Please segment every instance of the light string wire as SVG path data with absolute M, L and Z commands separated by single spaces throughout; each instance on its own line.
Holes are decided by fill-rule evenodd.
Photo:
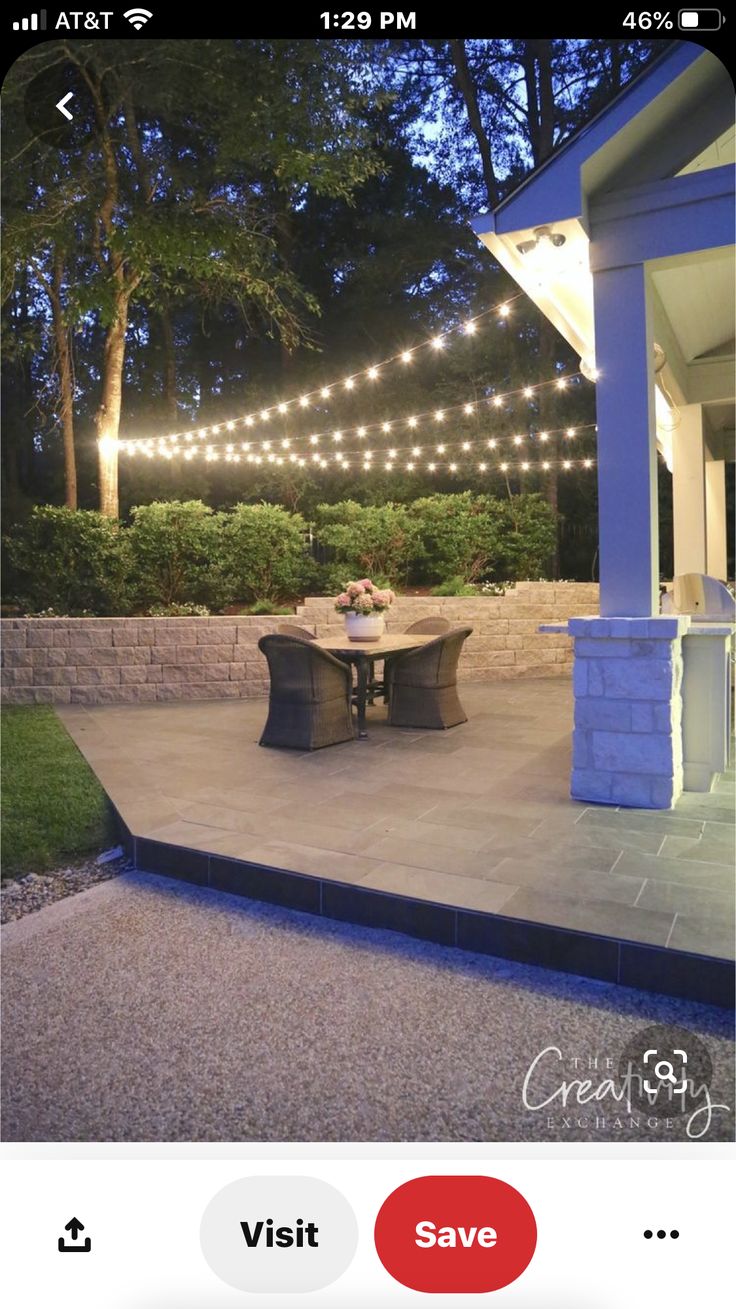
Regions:
M 339 443 L 346 436 L 354 435 L 362 439 L 372 432 L 388 434 L 394 429 L 404 426 L 411 430 L 428 421 L 444 423 L 449 416 L 480 417 L 483 410 L 502 410 L 511 401 L 519 397 L 533 401 L 541 390 L 547 387 L 564 390 L 572 383 L 585 380 L 581 372 L 557 376 L 553 378 L 475 399 L 425 410 L 412 415 L 372 421 L 334 429 L 279 438 L 283 448 L 289 448 L 292 443 L 304 441 L 316 446 L 324 438 Z M 208 435 L 226 438 L 237 428 L 236 420 L 175 435 L 121 440 L 120 447 L 123 452 L 132 454 L 139 450 L 146 453 L 157 445 L 160 451 L 167 448 L 174 454 L 186 453 L 195 446 L 195 440 L 205 440 Z M 247 428 L 254 426 L 255 420 L 248 422 L 249 417 L 241 420 Z M 268 440 L 261 440 L 262 448 L 268 450 L 272 443 Z M 183 442 L 177 445 L 171 442 Z
M 232 430 L 238 423 L 250 426 L 258 416 L 266 423 L 275 414 L 283 415 L 290 410 L 303 410 L 312 406 L 312 401 L 317 399 L 323 401 L 334 397 L 335 392 L 353 390 L 360 379 L 372 381 L 381 380 L 381 370 L 399 361 L 405 364 L 413 363 L 415 354 L 430 347 L 438 351 L 443 349 L 448 338 L 457 335 L 474 335 L 479 322 L 495 313 L 502 322 L 508 318 L 512 304 L 523 297 L 524 292 L 519 292 L 481 312 L 432 335 L 410 347 L 400 350 L 374 364 L 345 375 L 337 380 L 290 397 L 266 407 L 256 406 L 252 412 L 236 418 L 173 433 L 157 439 L 170 440 L 184 439 L 198 435 L 216 434 L 224 429 Z
M 282 466 L 288 463 L 303 466 L 313 463 L 326 467 L 331 461 L 346 467 L 347 459 L 368 460 L 385 456 L 393 460 L 401 455 L 410 455 L 413 459 L 445 453 L 448 448 L 456 448 L 465 454 L 479 447 L 492 451 L 505 441 L 521 448 L 528 439 L 535 445 L 547 442 L 554 437 L 572 440 L 587 432 L 598 430 L 596 423 L 588 423 L 546 430 L 479 438 L 472 440 L 451 437 L 431 448 L 427 446 L 365 447 L 349 450 L 332 448 L 330 455 L 312 450 L 308 459 L 293 451 L 289 438 L 277 442 L 268 441 L 261 443 L 260 452 L 253 449 L 251 442 L 243 442 L 238 449 L 235 443 L 219 446 L 189 447 L 183 451 L 166 445 L 144 449 L 143 453 L 149 457 L 155 456 L 173 459 L 174 455 L 183 453 L 187 461 L 203 455 L 206 461 L 218 458 L 224 450 L 226 462 L 241 462 L 243 453 L 247 463 L 266 463 Z

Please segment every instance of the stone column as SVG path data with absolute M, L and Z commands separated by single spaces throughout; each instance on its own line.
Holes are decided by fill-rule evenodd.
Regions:
M 574 673 L 575 717 L 571 795 L 580 800 L 643 808 L 671 808 L 683 790 L 682 743 L 682 638 L 692 622 L 689 616 L 668 616 L 655 618 L 576 618 L 569 620 L 568 631 L 574 638 Z

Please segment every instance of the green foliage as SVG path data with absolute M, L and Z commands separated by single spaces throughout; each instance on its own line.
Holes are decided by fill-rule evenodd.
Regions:
M 3 876 L 15 876 L 57 867 L 70 859 L 103 849 L 111 844 L 114 837 L 112 814 L 104 792 L 82 756 L 50 707 L 7 707 L 2 711 Z
M 547 574 L 556 539 L 556 518 L 553 508 L 537 493 L 525 493 L 497 503 L 500 513 L 500 558 L 498 572 L 500 576 L 514 580 L 521 580 L 539 577 Z
M 306 525 L 299 515 L 291 514 L 280 506 L 263 503 L 256 505 L 240 504 L 224 517 L 221 543 L 223 576 L 230 599 L 267 603 L 270 607 L 275 603 L 298 595 L 313 572 L 313 567 L 305 547 Z
M 464 581 L 463 577 L 458 575 L 450 578 L 436 586 L 432 588 L 430 594 L 434 596 L 470 596 L 478 594 L 477 587 Z
M 157 604 L 151 606 L 148 611 L 150 617 L 202 617 L 207 616 L 211 613 L 207 606 L 190 603 L 174 603 L 169 605 Z
M 6 542 L 13 587 L 25 608 L 33 612 L 52 610 L 55 614 L 74 615 L 86 612 L 98 615 L 120 614 L 128 611 L 129 595 L 126 580 L 129 565 L 126 535 L 117 523 L 95 512 L 48 506 L 36 506 L 28 519 L 14 527 Z
M 408 506 L 391 503 L 380 505 L 361 505 L 349 499 L 333 505 L 319 504 L 316 510 L 316 537 L 319 544 L 328 548 L 334 554 L 334 563 L 330 570 L 330 579 L 340 588 L 347 579 L 369 576 L 378 584 L 394 587 L 406 580 L 408 571 L 421 549 L 417 526 Z
M 275 603 L 264 600 L 255 603 L 242 612 L 252 615 L 293 616 L 294 612 L 293 606 L 275 604 Z
M 499 518 L 496 501 L 489 496 L 475 495 L 469 491 L 451 495 L 436 495 L 415 500 L 410 510 L 416 522 L 429 580 L 436 577 L 442 581 L 460 578 L 464 582 L 475 581 L 487 571 L 498 551 L 498 530 Z
M 132 509 L 132 524 L 126 533 L 130 546 L 138 601 L 147 609 L 156 604 L 169 607 L 180 604 L 206 605 L 210 608 L 218 607 L 224 592 L 219 560 L 222 533 L 220 517 L 200 500 L 157 502 Z

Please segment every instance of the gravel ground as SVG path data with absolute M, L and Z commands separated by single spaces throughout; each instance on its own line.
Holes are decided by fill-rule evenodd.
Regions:
M 733 1105 L 731 1016 L 720 1010 L 419 942 L 397 935 L 328 921 L 133 872 L 8 925 L 3 931 L 4 1140 L 235 1141 L 517 1141 L 687 1140 L 684 1118 L 632 1124 L 611 1095 L 583 1107 L 563 1109 L 556 1097 L 544 1111 L 525 1108 L 521 1090 L 530 1064 L 550 1045 L 560 1049 L 534 1077 L 534 1102 L 553 1095 L 563 1081 L 587 1076 L 598 1087 L 632 1035 L 653 1023 L 681 1024 L 704 1040 L 716 1068 L 710 1094 L 719 1105 Z M 731 1113 L 718 1109 L 703 1140 L 732 1140 Z
M 18 878 L 8 879 L 3 882 L 0 891 L 0 920 L 2 924 L 17 920 L 50 904 L 85 890 L 100 882 L 116 877 L 131 866 L 121 853 L 117 859 L 98 862 L 100 856 L 76 862 L 72 865 L 40 874 L 31 873 Z

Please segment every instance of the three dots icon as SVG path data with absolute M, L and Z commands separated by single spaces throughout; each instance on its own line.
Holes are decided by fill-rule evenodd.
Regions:
M 666 1238 L 668 1234 L 664 1229 L 657 1230 L 655 1234 L 651 1229 L 646 1229 L 643 1234 L 645 1239 L 650 1240 L 656 1233 L 656 1237 L 661 1240 Z M 678 1230 L 674 1229 L 669 1233 L 670 1239 L 678 1239 L 680 1234 Z

